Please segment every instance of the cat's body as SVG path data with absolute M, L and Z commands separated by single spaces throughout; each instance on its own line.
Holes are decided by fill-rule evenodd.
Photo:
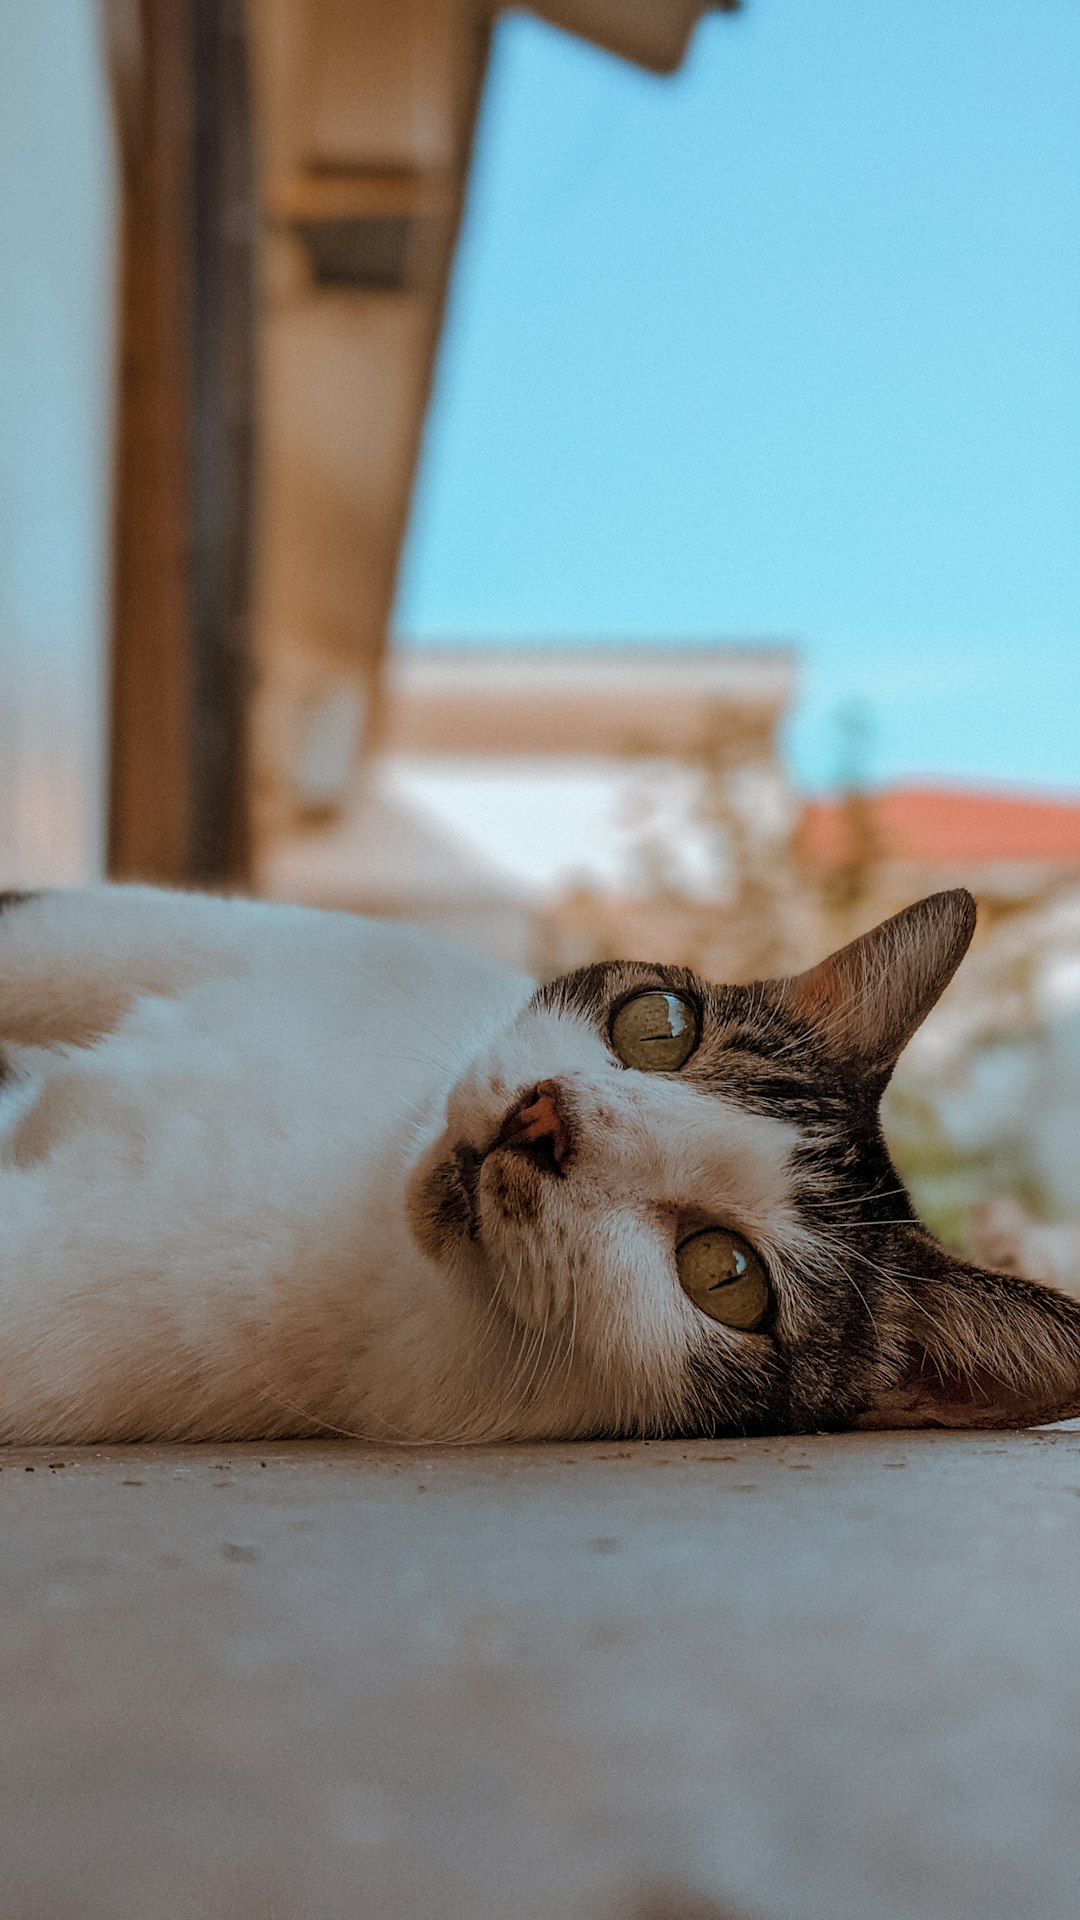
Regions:
M 0 928 L 0 1439 L 72 1443 L 143 1438 L 251 1438 L 338 1431 L 386 1441 L 467 1441 L 612 1433 L 754 1432 L 901 1422 L 1016 1424 L 1080 1409 L 1080 1308 L 1025 1285 L 958 1266 L 918 1227 L 877 1128 L 877 1102 L 897 1051 L 948 978 L 970 936 L 970 902 L 944 895 L 795 982 L 719 990 L 674 969 L 608 966 L 542 987 L 409 931 L 346 916 L 124 888 L 7 900 Z M 685 1261 L 691 1247 L 747 1249 L 762 1295 L 756 1320 L 730 1318 L 731 1277 L 700 1307 Z M 663 1004 L 690 1051 L 658 1071 L 612 1021 Z
M 266 1436 L 336 1426 L 378 1437 L 414 1438 L 440 1423 L 456 1431 L 466 1408 L 444 1382 L 467 1377 L 476 1316 L 417 1246 L 406 1223 L 407 1161 L 420 1135 L 440 1123 L 448 1086 L 495 1026 L 527 1000 L 531 984 L 406 930 L 356 918 L 126 888 L 13 903 L 0 919 L 0 1038 L 6 1070 L 0 1097 L 0 1433 L 6 1439 Z

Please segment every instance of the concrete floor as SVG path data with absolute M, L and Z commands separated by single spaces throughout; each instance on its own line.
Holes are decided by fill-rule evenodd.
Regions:
M 0 1454 L 0 1913 L 8 1920 L 694 1920 L 1076 1920 L 1080 1910 L 1080 1432 L 1012 1436 L 892 1435 L 768 1442 L 580 1446 L 447 1454 L 309 1447 Z

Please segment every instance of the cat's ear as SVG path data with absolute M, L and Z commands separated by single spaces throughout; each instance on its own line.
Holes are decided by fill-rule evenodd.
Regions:
M 922 1230 L 912 1230 L 913 1252 L 918 1255 L 918 1276 L 911 1281 L 899 1376 L 855 1422 L 863 1429 L 928 1426 L 1020 1428 L 1080 1416 L 1080 1303 L 1050 1288 L 1013 1276 L 982 1270 L 954 1259 Z
M 951 979 L 969 945 L 975 927 L 976 905 L 965 888 L 935 894 L 900 912 L 807 971 L 778 983 L 784 1003 L 798 1018 L 817 1028 L 831 1049 L 851 1059 L 867 1075 L 884 1086 L 902 1050 Z

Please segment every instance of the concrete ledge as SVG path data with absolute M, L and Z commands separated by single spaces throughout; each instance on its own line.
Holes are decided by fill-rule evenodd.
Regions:
M 226 1920 L 720 1920 L 1075 1920 L 1080 1907 L 1080 1433 L 880 1436 L 763 1442 L 580 1446 L 445 1453 L 329 1447 L 0 1452 L 0 1907 L 19 1920 Z

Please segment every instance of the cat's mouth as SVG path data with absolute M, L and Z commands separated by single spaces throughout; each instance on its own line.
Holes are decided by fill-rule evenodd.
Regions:
M 563 1178 L 576 1148 L 576 1123 L 565 1091 L 556 1081 L 543 1081 L 523 1091 L 514 1102 L 484 1149 L 460 1140 L 437 1160 L 423 1179 L 411 1210 L 414 1225 L 424 1249 L 437 1255 L 464 1240 L 482 1242 L 481 1184 L 485 1195 L 505 1219 L 535 1219 L 547 1180 Z

